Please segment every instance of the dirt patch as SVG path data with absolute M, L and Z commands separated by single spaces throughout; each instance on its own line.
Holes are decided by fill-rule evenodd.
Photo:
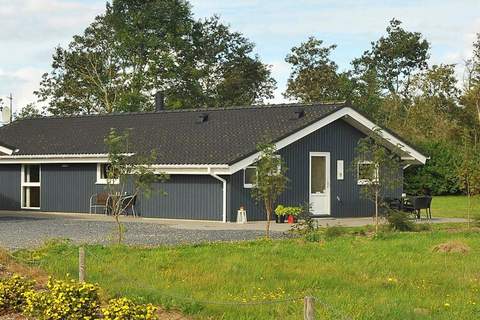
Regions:
M 433 250 L 434 252 L 447 253 L 461 253 L 465 254 L 469 252 L 471 249 L 468 245 L 460 241 L 448 241 L 450 242 L 442 243 L 434 247 Z
M 8 314 L 10 315 L 6 315 L 0 316 L 0 320 L 24 320 L 29 319 L 21 315 L 17 314 Z

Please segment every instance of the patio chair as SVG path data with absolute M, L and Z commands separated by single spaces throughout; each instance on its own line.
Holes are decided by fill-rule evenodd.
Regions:
M 100 193 L 96 193 L 90 197 L 89 206 L 89 213 L 92 214 L 92 210 L 93 208 L 93 213 L 97 214 L 97 208 L 101 208 L 103 209 L 103 213 L 106 213 L 107 209 L 107 202 L 109 197 L 108 193 L 104 192 Z
M 431 207 L 432 197 L 430 196 L 418 196 L 414 197 L 408 197 L 407 203 L 403 206 L 405 211 L 409 211 L 415 214 L 416 218 L 419 219 L 421 218 L 421 210 L 424 209 L 426 210 L 426 215 L 427 219 L 431 219 L 432 218 L 431 211 Z
M 136 217 L 135 204 L 136 206 L 137 195 L 128 195 L 123 197 L 122 196 L 122 201 L 123 213 L 126 215 L 128 215 L 128 210 L 131 210 L 133 217 Z

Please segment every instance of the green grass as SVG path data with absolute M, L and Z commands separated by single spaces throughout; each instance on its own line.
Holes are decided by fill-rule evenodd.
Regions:
M 211 305 L 204 302 L 256 302 L 314 295 L 329 306 L 317 303 L 317 309 L 323 319 L 476 319 L 480 317 L 480 233 L 436 229 L 432 232 L 387 234 L 377 239 L 347 235 L 320 242 L 305 242 L 298 239 L 149 248 L 87 246 L 87 281 L 100 284 L 107 296 L 128 296 L 140 302 L 150 302 L 176 308 L 200 318 L 227 319 L 301 319 L 303 307 L 301 301 L 249 306 Z M 65 242 L 48 246 L 36 252 L 16 252 L 17 257 L 37 259 L 40 266 L 57 278 L 76 277 L 78 248 Z M 445 254 L 431 251 L 435 245 L 454 240 L 462 241 L 472 248 L 468 254 L 453 253 Z
M 443 217 L 462 218 L 466 218 L 467 216 L 468 201 L 466 196 L 434 196 L 432 202 L 432 217 Z M 480 199 L 472 199 L 472 215 L 480 215 Z

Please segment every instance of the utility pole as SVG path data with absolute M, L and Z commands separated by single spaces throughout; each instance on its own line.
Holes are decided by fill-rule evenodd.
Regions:
M 11 92 L 10 95 L 6 98 L 10 100 L 10 119 L 9 123 L 12 123 L 13 119 L 13 96 Z

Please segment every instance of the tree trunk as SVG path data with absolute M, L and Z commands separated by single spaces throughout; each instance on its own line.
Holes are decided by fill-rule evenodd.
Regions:
M 270 237 L 270 226 L 271 216 L 272 210 L 271 205 L 269 200 L 265 200 L 265 207 L 267 216 L 266 231 L 266 238 L 269 239 Z

